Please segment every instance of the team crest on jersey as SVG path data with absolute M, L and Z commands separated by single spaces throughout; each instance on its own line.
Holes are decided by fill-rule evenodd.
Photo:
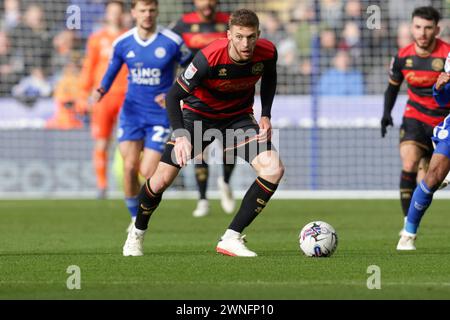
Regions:
M 438 138 L 442 140 L 446 139 L 447 138 L 449 134 L 448 130 L 442 129 L 444 130 L 440 130 L 438 133 Z
M 264 64 L 260 62 L 258 63 L 256 63 L 252 68 L 252 73 L 256 75 L 256 74 L 260 74 L 262 73 L 264 68 Z
M 218 75 L 223 77 L 227 76 L 227 69 L 225 68 L 221 68 L 219 71 Z
M 198 69 L 192 64 L 194 63 L 190 63 L 184 74 L 185 78 L 188 79 L 192 79 L 196 73 Z
M 155 55 L 156 57 L 161 59 L 162 58 L 166 56 L 166 52 L 165 48 L 161 47 L 157 47 L 155 51 Z
M 436 58 L 437 59 L 433 59 L 432 64 L 432 69 L 435 71 L 442 71 L 444 67 L 444 61 L 443 63 L 442 59 Z
M 413 66 L 413 60 L 412 58 L 408 58 L 405 63 L 405 67 L 408 67 L 409 68 Z
M 200 31 L 200 27 L 199 24 L 192 24 L 190 30 L 191 28 L 191 32 L 196 33 Z

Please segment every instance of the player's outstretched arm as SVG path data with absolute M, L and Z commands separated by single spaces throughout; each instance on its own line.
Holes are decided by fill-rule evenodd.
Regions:
M 440 74 L 436 83 L 433 87 L 433 96 L 436 101 L 440 106 L 444 106 L 448 104 L 450 101 L 450 73 L 449 73 L 444 72 Z
M 274 98 L 276 93 L 277 79 L 277 72 L 276 67 L 277 57 L 277 53 L 275 50 L 274 59 L 265 66 L 265 70 L 263 75 L 261 79 L 261 105 L 262 109 L 261 114 L 261 119 L 259 123 L 260 128 L 259 139 L 261 141 L 270 140 L 272 133 L 272 128 L 270 120 L 271 116 L 271 111 Z
M 189 96 L 189 93 L 182 89 L 180 85 L 176 81 L 167 94 L 166 99 L 166 107 L 170 123 L 171 126 L 175 134 L 175 137 L 183 135 L 180 129 L 184 129 L 184 125 L 182 112 L 180 108 L 180 101 Z M 176 133 L 180 132 L 180 134 Z
M 402 70 L 404 66 L 404 59 L 400 59 L 398 55 L 397 55 L 392 58 L 389 71 L 389 83 L 387 88 L 385 92 L 384 101 L 384 106 L 383 113 L 381 121 L 381 135 L 383 139 L 387 132 L 387 126 L 393 126 L 393 121 L 391 113 L 396 101 L 400 87 L 404 79 L 403 75 Z
M 387 127 L 389 126 L 393 126 L 393 120 L 391 114 L 391 113 L 396 101 L 400 87 L 400 85 L 396 85 L 390 82 L 385 92 L 384 99 L 384 104 L 383 115 L 381 121 L 381 137 L 382 135 L 383 139 L 387 132 Z
M 100 101 L 103 96 L 108 92 L 114 81 L 122 66 L 124 62 L 122 57 L 121 50 L 119 45 L 115 45 L 113 50 L 113 54 L 108 68 L 101 82 L 100 88 L 95 91 L 92 97 L 92 101 L 96 102 Z
M 175 145 L 174 150 L 177 163 L 182 167 L 185 166 L 190 158 L 192 147 L 188 137 L 188 132 L 184 129 L 184 125 L 182 112 L 180 108 L 180 101 L 188 96 L 190 94 L 182 88 L 176 81 L 168 93 L 166 99 L 167 111 L 170 123 L 173 130 L 172 136 L 175 138 Z

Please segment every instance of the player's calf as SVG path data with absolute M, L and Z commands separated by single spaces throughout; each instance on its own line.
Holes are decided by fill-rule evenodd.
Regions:
M 146 230 L 148 226 L 149 220 L 152 214 L 156 209 L 161 201 L 162 197 L 162 193 L 157 193 L 152 190 L 150 186 L 150 178 L 142 187 L 138 197 L 139 201 L 138 213 L 136 219 L 135 225 L 137 229 L 142 230 Z

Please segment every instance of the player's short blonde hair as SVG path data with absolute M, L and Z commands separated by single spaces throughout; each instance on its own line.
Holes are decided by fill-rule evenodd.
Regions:
M 248 9 L 238 9 L 231 14 L 229 21 L 229 29 L 232 26 L 250 27 L 254 27 L 259 30 L 259 21 L 258 17 L 255 12 L 252 11 Z

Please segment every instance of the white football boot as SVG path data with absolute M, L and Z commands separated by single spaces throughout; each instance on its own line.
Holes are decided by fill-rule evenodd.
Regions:
M 133 225 L 129 233 L 126 241 L 123 247 L 123 256 L 142 256 L 143 254 L 143 246 L 145 231 L 139 230 Z
M 235 201 L 233 197 L 231 189 L 229 184 L 225 183 L 225 182 L 223 176 L 219 177 L 217 182 L 220 193 L 221 202 L 221 206 L 225 213 L 230 214 L 234 213 L 235 205 Z
M 235 237 L 222 238 L 218 243 L 216 248 L 216 252 L 224 255 L 242 257 L 256 257 L 257 255 L 256 253 L 248 249 L 245 245 L 246 240 L 245 239 L 245 235 L 239 235 Z
M 196 217 L 203 217 L 209 214 L 209 204 L 208 200 L 204 199 L 202 199 L 198 201 L 196 209 L 193 212 L 193 216 Z
M 416 236 L 416 235 L 403 230 L 402 234 L 398 243 L 396 249 L 400 251 L 409 251 L 416 250 L 415 244 Z

